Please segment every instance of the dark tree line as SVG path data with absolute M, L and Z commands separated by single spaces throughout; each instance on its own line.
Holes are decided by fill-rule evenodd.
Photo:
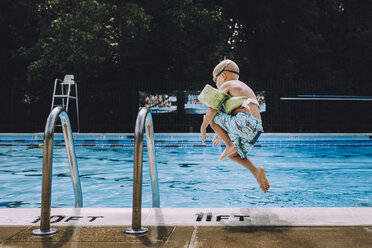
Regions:
M 279 86 L 271 83 L 272 87 L 264 90 L 288 93 L 288 85 L 304 85 L 310 82 L 336 82 L 337 89 L 329 88 L 325 90 L 346 94 L 371 94 L 372 64 L 372 2 L 368 0 L 302 0 L 268 1 L 237 0 L 231 1 L 209 0 L 135 0 L 131 1 L 115 0 L 20 0 L 16 1 L 2 0 L 0 4 L 0 34 L 2 42 L 0 49 L 0 99 L 1 109 L 4 114 L 0 124 L 4 131 L 23 120 L 14 113 L 18 108 L 26 111 L 26 117 L 41 111 L 43 119 L 49 110 L 52 85 L 55 78 L 62 78 L 65 73 L 75 73 L 84 102 L 101 106 L 102 122 L 116 114 L 114 107 L 101 92 L 124 92 L 127 96 L 119 102 L 130 106 L 128 112 L 132 123 L 136 100 L 133 94 L 142 89 L 154 91 L 168 89 L 176 90 L 199 89 L 206 83 L 211 81 L 211 71 L 216 63 L 225 57 L 236 60 L 241 68 L 241 77 L 246 81 L 253 80 L 278 81 Z M 39 126 L 40 122 L 36 121 L 28 126 Z M 28 130 L 25 123 L 19 130 Z M 85 115 L 89 116 L 92 111 L 86 109 Z M 4 119 L 12 119 L 12 123 Z

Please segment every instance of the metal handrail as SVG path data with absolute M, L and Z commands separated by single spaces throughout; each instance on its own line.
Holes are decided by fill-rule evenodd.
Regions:
M 40 229 L 34 230 L 32 234 L 40 236 L 50 235 L 56 233 L 56 229 L 50 227 L 51 197 L 52 170 L 53 152 L 53 147 L 54 133 L 58 116 L 61 121 L 65 143 L 68 155 L 75 197 L 75 208 L 79 208 L 83 207 L 82 193 L 78 168 L 76 158 L 74 145 L 70 122 L 67 114 L 63 107 L 55 107 L 50 113 L 47 120 L 44 133 L 43 169 L 42 176 L 42 193 L 41 206 Z
M 143 157 L 143 140 L 144 132 L 146 132 L 147 147 L 149 159 L 152 193 L 152 206 L 156 208 L 160 207 L 160 201 L 158 180 L 157 169 L 155 158 L 154 148 L 153 129 L 153 123 L 151 113 L 148 109 L 144 107 L 139 112 L 137 116 L 135 128 L 134 153 L 133 195 L 132 222 L 132 227 L 125 230 L 125 233 L 130 234 L 142 234 L 148 232 L 148 229 L 141 227 L 142 191 L 142 179 Z

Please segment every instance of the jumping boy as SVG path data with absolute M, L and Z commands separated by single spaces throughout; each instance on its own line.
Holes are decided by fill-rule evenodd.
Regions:
M 266 193 L 270 186 L 265 174 L 264 168 L 255 166 L 247 156 L 263 130 L 259 107 L 253 90 L 244 83 L 239 80 L 239 68 L 235 62 L 226 59 L 220 62 L 214 69 L 212 75 L 218 89 L 223 92 L 228 94 L 232 97 L 246 97 L 243 103 L 229 114 L 210 108 L 208 109 L 200 128 L 202 139 L 202 143 L 204 144 L 206 133 L 206 128 L 210 125 L 216 134 L 213 138 L 213 144 L 217 145 L 221 143 L 221 139 L 225 143 L 226 147 L 219 159 L 221 160 L 227 157 L 236 162 L 242 165 L 246 168 L 253 174 L 262 190 Z

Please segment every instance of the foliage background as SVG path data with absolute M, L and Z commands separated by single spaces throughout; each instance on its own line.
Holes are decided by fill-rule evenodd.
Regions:
M 197 131 L 201 121 L 201 116 L 185 115 L 183 111 L 183 91 L 200 89 L 207 83 L 211 83 L 211 71 L 217 63 L 225 57 L 235 60 L 241 68 L 241 79 L 249 84 L 253 90 L 266 90 L 268 109 L 263 116 L 265 131 L 277 132 L 371 132 L 372 118 L 370 114 L 371 102 L 290 102 L 280 101 L 280 97 L 302 94 L 317 94 L 372 95 L 372 2 L 368 0 L 295 0 L 267 1 L 241 0 L 226 1 L 214 0 L 56 0 L 1 0 L 0 5 L 0 34 L 2 42 L 0 48 L 0 132 L 43 132 L 46 118 L 49 113 L 54 80 L 68 74 L 74 74 L 79 87 L 80 108 L 82 132 L 133 132 L 138 103 L 138 91 L 160 92 L 179 90 L 179 114 L 155 116 L 155 132 Z M 74 112 L 69 115 L 74 119 Z

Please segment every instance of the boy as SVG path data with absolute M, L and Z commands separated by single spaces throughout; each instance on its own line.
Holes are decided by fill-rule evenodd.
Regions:
M 215 68 L 212 73 L 213 79 L 219 90 L 228 94 L 232 97 L 245 96 L 247 98 L 240 107 L 234 109 L 230 115 L 216 110 L 212 108 L 208 109 L 200 129 L 202 138 L 202 143 L 204 144 L 207 126 L 210 125 L 216 134 L 213 138 L 213 144 L 217 145 L 221 143 L 221 139 L 225 142 L 226 147 L 219 159 L 221 160 L 227 157 L 245 167 L 253 174 L 264 193 L 267 192 L 270 186 L 265 174 L 264 168 L 255 166 L 247 156 L 253 145 L 257 140 L 261 132 L 263 131 L 261 118 L 257 100 L 255 95 L 251 88 L 239 80 L 239 68 L 235 62 L 226 59 L 220 62 Z

